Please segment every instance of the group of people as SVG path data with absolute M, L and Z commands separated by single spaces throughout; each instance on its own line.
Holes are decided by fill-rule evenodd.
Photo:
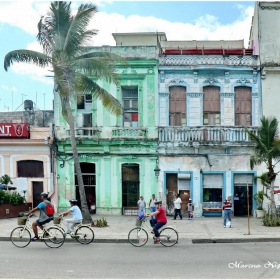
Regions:
M 177 193 L 176 198 L 174 201 L 174 216 L 173 220 L 176 220 L 177 216 L 179 216 L 181 220 L 182 218 L 181 210 L 182 206 L 182 201 L 179 194 L 178 195 Z M 138 209 L 138 213 L 140 217 L 140 215 L 145 215 L 146 213 L 146 203 L 143 196 L 140 196 L 140 198 L 137 203 L 139 211 Z M 189 220 L 193 220 L 194 204 L 193 206 L 192 200 L 190 197 L 187 205 L 188 217 Z M 149 202 L 149 205 L 151 213 L 156 211 L 155 203 L 157 200 L 155 197 L 154 193 L 152 196 L 152 197 Z

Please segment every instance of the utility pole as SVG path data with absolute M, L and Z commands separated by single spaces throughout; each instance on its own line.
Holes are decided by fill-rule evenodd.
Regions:
M 45 92 L 43 95 L 44 95 L 44 112 L 45 110 L 45 94 L 46 96 Z
M 12 113 L 13 111 L 13 89 L 12 91 Z

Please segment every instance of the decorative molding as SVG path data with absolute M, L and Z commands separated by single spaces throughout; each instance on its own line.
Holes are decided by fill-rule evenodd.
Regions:
M 191 79 L 193 78 L 193 74 L 191 73 L 192 74 L 188 73 L 183 73 L 181 74 L 165 74 L 165 79 L 186 79 L 190 78 Z
M 154 73 L 154 69 L 153 68 L 149 68 L 147 71 L 148 76 L 149 75 L 153 75 Z
M 185 65 L 183 66 L 190 65 L 190 66 L 197 65 L 218 65 L 239 66 L 258 66 L 258 57 L 256 56 L 231 55 L 227 56 L 219 55 L 179 55 L 181 56 L 175 55 L 169 55 L 167 56 L 159 56 L 159 65 L 172 66 L 180 66 Z
M 198 79 L 198 72 L 194 71 L 193 73 L 194 79 L 194 83 L 197 83 Z
M 165 82 L 165 76 L 164 71 L 160 71 L 160 82 L 163 83 Z
M 261 6 L 261 9 L 264 10 L 265 9 L 272 10 L 276 9 L 274 10 L 280 10 L 280 6 Z
M 169 85 L 174 84 L 178 84 L 176 85 L 181 84 L 186 84 L 186 82 L 181 78 L 183 77 L 178 77 L 180 78 L 175 78 L 168 82 L 170 83 L 168 83 Z
M 164 92 L 166 93 L 159 93 L 158 92 L 159 96 L 164 96 L 162 97 L 169 96 L 170 93 L 168 92 Z
M 223 97 L 234 97 L 235 95 L 235 93 L 220 93 L 220 96 Z
M 236 83 L 247 84 L 245 83 L 250 83 L 250 80 L 245 78 L 246 77 L 242 77 L 242 78 L 236 81 Z
M 252 91 L 252 97 L 258 97 L 259 95 L 259 93 L 258 92 L 254 92 L 254 94 Z
M 211 77 L 207 79 L 202 83 L 207 84 L 211 86 L 215 84 L 215 83 L 219 83 L 218 80 L 213 77 Z
M 229 72 L 225 72 L 225 83 L 230 83 L 229 77 L 230 78 L 229 76 Z
M 256 85 L 257 81 L 257 71 L 253 71 L 253 83 L 255 83 Z
M 201 97 L 205 94 L 202 92 L 198 93 L 187 93 L 187 96 L 192 97 Z

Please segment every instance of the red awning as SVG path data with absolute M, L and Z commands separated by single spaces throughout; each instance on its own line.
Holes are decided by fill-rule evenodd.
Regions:
M 280 193 L 280 189 L 276 189 L 278 190 L 274 190 L 274 194 L 279 193 Z

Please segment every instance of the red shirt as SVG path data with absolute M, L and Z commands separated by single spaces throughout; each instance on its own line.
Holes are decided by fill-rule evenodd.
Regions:
M 157 215 L 157 222 L 160 222 L 167 223 L 166 213 L 164 208 L 162 206 L 157 209 L 157 210 L 159 213 Z

